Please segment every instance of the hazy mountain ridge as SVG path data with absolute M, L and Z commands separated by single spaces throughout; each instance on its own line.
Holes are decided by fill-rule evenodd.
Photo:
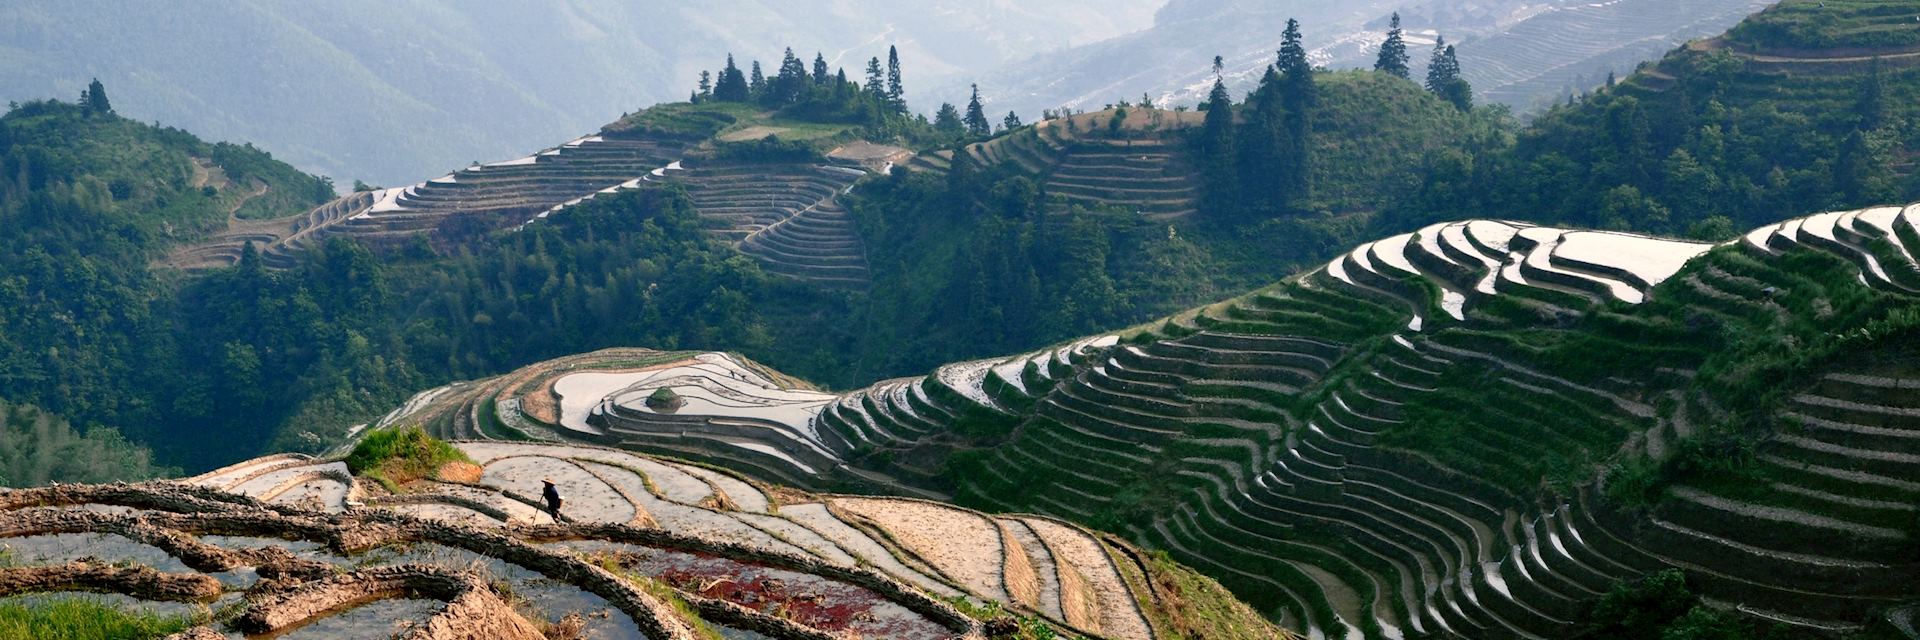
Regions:
M 912 6 L 845 0 L 826 5 L 734 0 L 677 7 L 666 11 L 601 0 L 523 4 L 365 1 L 319 5 L 243 1 L 235 3 L 174 5 L 95 2 L 29 2 L 0 7 L 0 97 L 18 101 L 76 94 L 95 75 L 124 95 L 118 110 L 130 117 L 185 127 L 214 139 L 250 140 L 302 168 L 333 176 L 340 182 L 400 183 L 479 161 L 512 157 L 587 131 L 644 105 L 684 98 L 701 69 L 718 69 L 728 52 L 775 66 L 786 45 L 810 58 L 817 49 L 857 76 L 864 61 L 899 43 L 915 108 L 932 109 L 917 89 L 1048 49 L 1081 44 L 1143 27 L 1158 0 L 1131 0 L 1094 7 L 1084 0 L 1040 5 L 950 0 Z
M 1431 0 L 1409 5 L 1383 1 L 1344 3 L 1257 3 L 1228 0 L 1176 0 L 1158 12 L 1154 28 L 1005 67 L 980 81 L 998 109 L 1035 110 L 1065 106 L 1086 110 L 1147 93 L 1157 102 L 1192 105 L 1203 100 L 1210 85 L 1212 56 L 1223 55 L 1230 87 L 1237 95 L 1250 90 L 1274 56 L 1286 18 L 1299 18 L 1313 62 L 1333 68 L 1370 67 L 1386 33 L 1389 13 L 1401 12 L 1417 75 L 1423 71 L 1436 34 L 1458 44 L 1464 74 L 1484 99 L 1524 109 L 1600 82 L 1611 69 L 1624 75 L 1636 65 L 1693 38 L 1717 34 L 1770 3 L 1764 0 L 1704 0 L 1697 2 L 1638 0 L 1529 2 L 1522 0 Z

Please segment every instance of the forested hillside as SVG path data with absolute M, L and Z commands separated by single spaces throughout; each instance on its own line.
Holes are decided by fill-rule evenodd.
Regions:
M 1426 183 L 1395 221 L 1397 228 L 1414 228 L 1422 221 L 1450 219 L 1475 211 L 1499 211 L 1526 219 L 1724 238 L 1741 229 L 1810 210 L 1852 207 L 1920 196 L 1912 160 L 1920 145 L 1920 68 L 1914 64 L 1915 19 L 1920 7 L 1910 2 L 1789 0 L 1755 16 L 1725 36 L 1692 43 L 1610 86 L 1549 111 L 1523 131 L 1514 147 L 1493 153 L 1447 152 L 1430 159 Z
M 53 482 L 86 482 L 97 483 L 146 480 L 174 475 L 179 471 L 156 464 L 150 451 L 125 439 L 118 431 L 105 427 L 77 429 L 64 420 L 28 405 L 16 405 L 0 400 L 0 487 L 24 487 L 43 486 Z
M 252 419 L 214 416 L 220 408 L 200 389 L 169 385 L 182 372 L 199 368 L 184 364 L 181 349 L 197 340 L 193 329 L 176 323 L 175 279 L 149 270 L 148 262 L 173 244 L 206 235 L 236 217 L 270 216 L 311 206 L 331 196 L 331 186 L 246 145 L 207 144 L 180 130 L 158 128 L 117 117 L 105 89 L 97 83 L 78 104 L 49 101 L 16 106 L 0 122 L 0 244 L 11 248 L 0 253 L 0 386 L 10 400 L 37 405 L 83 425 L 117 427 L 143 442 L 201 420 L 245 432 L 257 430 Z

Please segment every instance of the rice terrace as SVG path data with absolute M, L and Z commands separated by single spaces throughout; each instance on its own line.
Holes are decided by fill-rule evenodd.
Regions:
M 0 124 L 0 305 L 0 639 L 937 640 L 1920 639 L 1920 64 L 1920 1 L 1736 0 L 1242 2 L 1235 0 L 765 4 L 730 0 L 666 8 L 597 0 L 315 8 L 247 0 L 220 7 L 30 1 L 0 10 L 0 86 L 12 101 Z

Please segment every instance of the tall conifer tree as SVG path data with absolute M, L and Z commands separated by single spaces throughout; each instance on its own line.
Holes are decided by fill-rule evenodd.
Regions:
M 720 75 L 713 90 L 713 96 L 715 100 L 729 102 L 745 102 L 751 98 L 750 86 L 745 76 L 737 66 L 732 55 L 729 53 L 726 65 Z
M 1290 19 L 1283 34 L 1283 43 L 1276 68 L 1280 76 L 1280 98 L 1285 112 L 1283 119 L 1286 132 L 1286 143 L 1280 156 L 1281 169 L 1277 177 L 1283 181 L 1285 195 L 1288 200 L 1306 197 L 1311 193 L 1311 139 L 1313 127 L 1312 117 L 1317 101 L 1317 87 L 1311 63 L 1307 58 L 1298 21 Z
M 112 109 L 103 85 L 98 79 L 94 77 L 83 95 L 85 112 L 98 114 L 111 113 Z
M 991 135 L 991 124 L 985 115 L 983 105 L 981 101 L 977 84 L 973 84 L 972 93 L 963 121 L 969 135 L 978 138 L 983 138 Z
M 1404 39 L 1400 15 L 1396 12 L 1391 16 L 1390 29 L 1386 39 L 1381 46 L 1378 58 L 1374 67 L 1376 71 L 1382 72 L 1402 78 L 1410 79 L 1410 59 Z
M 1287 155 L 1293 148 L 1287 124 L 1287 115 L 1281 88 L 1284 81 L 1274 65 L 1269 65 L 1243 111 L 1246 123 L 1236 130 L 1237 157 L 1244 204 L 1251 210 L 1276 210 L 1285 205 L 1290 182 L 1285 175 L 1290 169 Z
M 1440 94 L 1443 88 L 1457 73 L 1457 67 L 1450 70 L 1446 61 L 1445 52 L 1448 46 L 1443 36 L 1436 38 L 1436 44 L 1430 59 L 1425 85 L 1427 90 L 1436 94 Z
M 806 65 L 788 48 L 785 52 L 781 65 L 771 85 L 771 102 L 776 105 L 792 104 L 803 98 L 810 82 Z
M 888 58 L 887 87 L 887 95 L 896 110 L 903 113 L 907 110 L 904 96 L 903 77 L 898 52 L 896 46 L 890 46 Z
M 865 94 L 876 104 L 886 105 L 890 104 L 886 87 L 884 74 L 879 57 L 874 57 L 869 60 L 866 72 L 866 80 L 864 88 Z
M 1237 187 L 1234 140 L 1234 115 L 1231 97 L 1221 76 L 1216 72 L 1216 80 L 1204 106 L 1206 113 L 1201 138 L 1201 166 L 1205 189 L 1205 211 L 1216 214 L 1224 214 L 1231 210 Z
M 1427 72 L 1426 88 L 1431 92 L 1447 100 L 1463 111 L 1471 111 L 1473 100 L 1471 87 L 1462 76 L 1455 47 L 1446 44 L 1444 38 L 1439 38 Z

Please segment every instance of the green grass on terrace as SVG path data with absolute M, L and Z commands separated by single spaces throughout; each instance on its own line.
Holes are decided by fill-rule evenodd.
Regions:
M 682 103 L 661 104 L 627 116 L 603 128 L 607 133 L 642 132 L 700 138 L 714 138 L 727 143 L 753 141 L 772 135 L 791 141 L 814 141 L 835 139 L 858 130 L 859 126 L 845 123 L 825 123 L 777 117 L 775 113 L 757 105 L 742 103 L 711 102 L 702 104 Z
M 78 597 L 63 597 L 41 600 L 24 601 L 19 599 L 0 600 L 0 639 L 64 640 L 151 640 L 182 631 L 192 624 L 191 620 L 179 617 L 125 611 L 98 598 Z
M 1730 39 L 1738 44 L 1756 45 L 1764 49 L 1851 49 L 1874 48 L 1905 49 L 1920 46 L 1920 3 L 1912 0 L 1786 0 L 1747 20 L 1730 32 Z

